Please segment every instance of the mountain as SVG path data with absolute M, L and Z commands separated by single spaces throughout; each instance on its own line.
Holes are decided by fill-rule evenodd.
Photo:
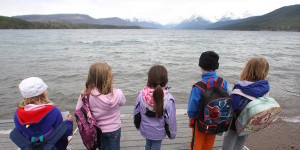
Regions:
M 218 21 L 218 22 L 222 22 L 227 21 L 240 19 L 240 18 L 236 16 L 236 15 L 231 12 L 226 12 Z
M 29 27 L 33 26 L 33 24 L 29 22 L 22 20 L 14 18 L 7 17 L 3 16 L 0 16 L 0 29 L 22 29 L 20 28 L 26 29 L 31 28 Z
M 150 21 L 145 21 L 141 19 L 134 18 L 130 21 L 131 20 L 127 20 L 129 21 L 135 25 L 138 26 L 145 28 L 160 29 L 165 27 L 160 24 L 156 22 Z
M 41 22 L 33 21 L 31 22 L 23 20 L 16 18 L 10 17 L 0 16 L 0 29 L 138 29 L 141 27 L 135 26 L 118 26 L 108 25 L 88 24 L 74 24 L 66 22 L 50 22 L 52 21 L 45 22 Z
M 245 22 L 253 18 L 251 17 L 242 19 L 237 19 L 225 18 L 227 19 L 222 18 L 218 21 L 209 25 L 206 29 L 216 29 L 231 25 L 239 23 Z
M 134 24 L 129 21 L 124 20 L 120 18 L 115 17 L 111 18 L 104 18 L 96 19 L 91 17 L 87 15 L 81 14 L 54 14 L 52 15 L 30 15 L 14 16 L 12 17 L 16 18 L 32 22 L 34 21 L 41 22 L 60 22 L 76 24 L 92 24 L 105 25 L 124 26 L 135 26 Z
M 95 19 L 97 20 L 96 24 L 106 25 L 110 25 L 125 26 L 136 26 L 135 24 L 130 22 L 131 21 L 120 19 L 122 18 L 115 17 L 111 17 L 113 18 L 105 18 Z
M 174 26 L 174 28 L 179 29 L 205 29 L 211 24 L 213 24 L 210 21 L 198 16 L 192 16 L 192 17 L 183 21 L 177 25 Z
M 233 30 L 267 30 L 278 31 L 282 30 L 291 31 L 300 31 L 300 4 L 296 5 L 282 7 L 264 15 L 260 16 L 252 17 L 248 18 L 245 20 L 241 20 L 241 22 L 234 23 L 232 24 L 214 28 L 214 29 Z
M 162 28 L 164 27 L 160 24 L 155 22 L 147 21 L 142 21 L 138 19 L 134 19 L 133 21 L 127 20 L 122 19 L 117 17 L 107 18 L 102 18 L 96 19 L 84 14 L 55 14 L 51 15 L 28 15 L 14 16 L 12 17 L 32 22 L 56 22 L 65 23 L 80 24 L 84 24 L 103 25 L 124 26 L 138 26 L 144 28 Z
M 12 17 L 24 20 L 31 22 L 60 22 L 77 23 L 95 24 L 96 20 L 93 18 L 87 15 L 77 14 L 54 14 L 50 15 L 28 15 L 14 16 Z

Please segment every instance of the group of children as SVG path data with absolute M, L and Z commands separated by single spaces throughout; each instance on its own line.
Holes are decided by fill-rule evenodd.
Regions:
M 146 86 L 142 88 L 137 97 L 134 109 L 134 122 L 135 126 L 146 140 L 145 150 L 157 150 L 161 149 L 162 140 L 167 136 L 171 139 L 175 138 L 177 130 L 176 119 L 176 110 L 174 98 L 169 91 L 167 69 L 161 65 L 153 65 L 148 72 L 148 80 Z M 22 81 L 19 85 L 19 87 L 23 100 L 18 107 L 14 117 L 16 128 L 22 134 L 33 143 L 43 142 L 57 127 L 61 122 L 66 122 L 69 128 L 62 137 L 54 146 L 58 149 L 66 149 L 68 142 L 67 137 L 72 134 L 73 124 L 73 119 L 71 115 L 68 115 L 65 121 L 64 121 L 60 112 L 55 104 L 47 98 L 47 86 L 39 77 L 30 77 Z M 101 149 L 108 150 L 116 150 L 120 149 L 121 126 L 120 113 L 120 107 L 125 105 L 126 100 L 124 95 L 120 89 L 113 88 L 113 74 L 110 66 L 104 62 L 96 62 L 90 66 L 86 84 L 81 94 L 88 92 L 90 94 L 89 103 L 92 114 L 102 131 L 101 143 Z M 234 88 L 238 88 L 249 95 L 256 97 L 266 94 L 269 90 L 268 82 L 265 80 L 269 69 L 268 63 L 264 57 L 253 57 L 246 65 L 240 76 L 241 81 L 234 85 Z M 193 86 L 190 94 L 187 111 L 193 136 L 190 145 L 190 149 L 200 149 L 207 150 L 212 149 L 216 135 L 212 135 L 201 132 L 196 128 L 194 128 L 197 123 L 195 119 L 200 113 L 200 106 L 203 92 L 198 87 Z M 212 51 L 208 51 L 201 54 L 199 61 L 199 65 L 201 69 L 201 81 L 207 83 L 214 84 L 208 80 L 216 81 L 218 77 L 216 70 L 219 66 L 219 55 Z M 223 149 L 227 150 L 236 149 L 243 149 L 248 136 L 238 136 L 235 130 L 234 122 L 225 137 L 223 145 Z M 248 102 L 240 96 L 231 96 L 233 100 L 233 106 L 234 114 L 238 115 Z M 80 96 L 76 106 L 76 110 L 80 108 L 83 104 Z M 226 80 L 223 80 L 222 87 L 229 93 Z

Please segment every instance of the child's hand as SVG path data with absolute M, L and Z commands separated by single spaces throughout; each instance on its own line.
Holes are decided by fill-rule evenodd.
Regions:
M 66 118 L 66 120 L 73 121 L 72 115 L 68 114 Z
M 189 127 L 192 128 L 194 127 L 194 122 L 195 124 L 194 120 L 196 119 L 193 118 L 191 119 L 189 119 Z

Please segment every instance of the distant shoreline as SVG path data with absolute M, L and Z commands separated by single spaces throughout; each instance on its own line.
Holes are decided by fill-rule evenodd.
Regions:
M 221 30 L 254 31 L 283 31 L 300 32 L 300 13 L 299 15 L 300 6 L 298 3 L 297 5 L 285 6 L 272 11 L 264 15 L 258 16 L 253 16 L 245 18 L 241 18 L 237 19 L 229 18 L 220 19 L 220 20 L 216 22 L 212 22 L 204 18 L 200 17 L 192 17 L 189 19 L 185 19 L 178 23 L 172 23 L 164 25 L 156 22 L 148 21 L 137 20 L 133 21 L 126 19 L 122 19 L 118 17 L 102 18 L 93 18 L 88 15 L 84 14 L 59 14 L 37 15 L 39 14 L 31 15 L 23 15 L 8 17 L 4 16 L 0 16 L 0 29 L 177 29 L 204 30 Z

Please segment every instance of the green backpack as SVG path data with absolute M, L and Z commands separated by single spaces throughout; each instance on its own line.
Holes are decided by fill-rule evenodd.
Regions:
M 251 100 L 242 111 L 238 117 L 235 123 L 237 132 L 239 136 L 249 135 L 250 134 L 258 131 L 267 127 L 277 119 L 282 110 L 282 109 L 278 103 L 272 98 L 267 96 L 263 97 L 259 97 L 257 98 L 244 94 L 241 90 L 237 89 L 232 90 L 232 94 L 235 94 L 240 95 Z

